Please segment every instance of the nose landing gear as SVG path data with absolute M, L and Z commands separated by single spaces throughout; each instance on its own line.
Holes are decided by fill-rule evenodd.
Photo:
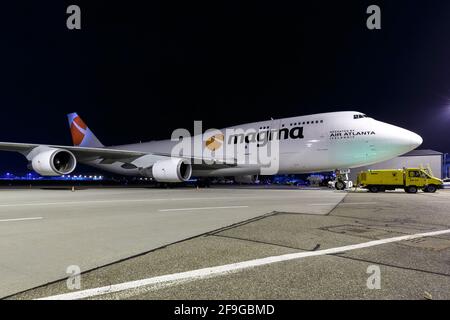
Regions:
M 334 186 L 334 188 L 341 191 L 346 189 L 348 188 L 352 188 L 353 186 L 353 182 L 349 180 L 348 174 L 350 173 L 350 170 L 336 170 L 335 172 L 336 176 L 336 180 L 334 182 L 333 180 Z
M 336 190 L 344 190 L 346 189 L 346 185 L 345 181 L 342 181 L 338 180 L 337 182 L 336 180 L 335 186 Z

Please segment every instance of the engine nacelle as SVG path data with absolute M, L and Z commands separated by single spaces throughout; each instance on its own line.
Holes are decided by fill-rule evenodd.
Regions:
M 76 167 L 77 161 L 75 157 L 72 152 L 66 150 L 60 149 L 56 149 L 52 148 L 41 152 L 34 156 L 31 161 L 31 166 L 34 171 L 43 176 L 59 176 L 72 173 Z
M 190 163 L 186 160 L 178 158 L 169 158 L 171 159 L 157 161 L 152 167 L 152 174 L 153 178 L 159 182 L 183 182 L 189 180 L 191 176 L 192 172 L 192 167 Z
M 258 180 L 258 176 L 256 175 L 246 175 L 244 176 L 235 176 L 234 179 L 236 183 L 250 184 L 254 184 Z

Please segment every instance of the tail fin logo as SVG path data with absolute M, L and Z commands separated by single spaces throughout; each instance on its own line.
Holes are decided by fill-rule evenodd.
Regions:
M 74 146 L 88 147 L 97 148 L 103 148 L 104 146 L 98 139 L 85 123 L 78 115 L 77 113 L 71 113 L 67 115 L 68 117 L 68 121 Z
M 78 146 L 81 144 L 87 133 L 87 126 L 79 116 L 76 116 L 73 120 L 70 127 L 72 137 L 74 145 Z

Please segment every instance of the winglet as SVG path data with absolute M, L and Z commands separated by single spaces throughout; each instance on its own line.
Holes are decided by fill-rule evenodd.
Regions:
M 72 113 L 68 115 L 70 129 L 74 146 L 89 147 L 95 147 L 100 148 L 104 146 L 97 138 L 94 134 L 87 126 L 83 120 L 79 117 L 77 113 Z

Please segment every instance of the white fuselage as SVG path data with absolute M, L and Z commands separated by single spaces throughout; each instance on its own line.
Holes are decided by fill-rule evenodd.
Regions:
M 223 135 L 223 143 L 227 149 L 231 146 L 243 148 L 247 150 L 255 150 L 255 144 L 263 144 L 254 136 L 245 137 L 228 134 L 229 130 L 241 129 L 245 132 L 273 132 L 274 138 L 280 144 L 277 150 L 278 174 L 288 174 L 331 171 L 338 169 L 348 169 L 372 164 L 390 159 L 408 152 L 418 147 L 422 142 L 422 138 L 411 131 L 372 119 L 358 112 L 334 112 L 274 120 L 270 120 L 240 125 L 219 130 Z M 254 174 L 260 174 L 261 165 L 237 161 L 235 165 L 230 167 L 204 166 L 198 169 L 194 166 L 192 176 L 234 176 Z M 171 154 L 178 141 L 164 140 L 112 147 L 116 149 L 149 152 L 164 154 Z M 102 164 L 97 160 L 85 162 L 86 164 L 119 174 L 128 175 L 142 175 L 141 169 L 125 166 L 119 161 L 114 163 Z M 204 157 L 204 149 L 207 147 L 203 144 L 201 149 L 192 150 L 190 156 L 198 158 Z M 145 167 L 145 160 L 141 159 L 136 163 L 136 167 Z M 155 156 L 151 156 L 151 161 L 155 161 Z M 268 141 L 267 146 L 274 142 Z M 201 137 L 204 142 L 207 137 Z

